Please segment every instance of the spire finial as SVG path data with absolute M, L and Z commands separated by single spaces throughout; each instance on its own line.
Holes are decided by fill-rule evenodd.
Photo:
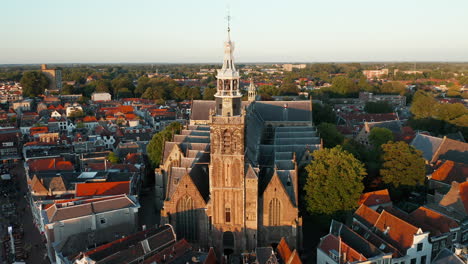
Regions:
M 227 22 L 228 39 L 230 40 L 230 22 L 231 18 L 230 13 L 230 8 L 228 5 L 227 10 L 227 14 L 226 18 Z

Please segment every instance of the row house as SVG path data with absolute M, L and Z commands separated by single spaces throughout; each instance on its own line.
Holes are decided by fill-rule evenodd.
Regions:
M 138 225 L 138 213 L 140 206 L 136 198 L 132 196 L 120 195 L 97 199 L 91 199 L 68 201 L 58 201 L 47 206 L 42 211 L 42 223 L 45 237 L 47 241 L 46 246 L 49 258 L 53 264 L 57 259 L 53 246 L 65 241 L 70 236 L 82 233 L 86 233 L 111 227 L 117 228 L 123 225 L 133 226 L 135 232 Z
M 445 136 L 443 138 L 435 137 L 426 134 L 418 133 L 411 142 L 411 145 L 417 149 L 423 152 L 423 157 L 426 161 L 427 164 L 431 165 L 435 164 L 440 161 L 447 160 L 452 160 L 450 161 L 466 164 L 468 164 L 468 143 L 456 140 L 451 139 Z
M 17 161 L 21 159 L 20 150 L 20 145 L 21 133 L 19 129 L 13 128 L 12 129 L 8 128 L 9 129 L 0 129 L 0 161 L 3 163 L 12 163 Z
M 143 263 L 147 264 L 158 263 L 187 263 L 214 264 L 218 263 L 213 249 L 212 248 L 205 252 L 196 249 L 184 239 L 177 241 L 175 233 L 171 225 L 166 225 L 161 227 L 148 229 L 111 242 L 89 250 L 78 255 L 74 260 L 73 264 L 95 263 L 93 264 L 118 262 L 127 263 Z
M 406 263 L 411 264 L 429 264 L 431 259 L 432 246 L 429 239 L 429 232 L 425 232 L 419 227 L 413 225 L 384 209 L 380 213 L 371 209 L 365 205 L 361 205 L 354 214 L 351 229 L 376 247 L 383 251 L 387 250 L 392 253 L 392 258 L 391 263 L 398 264 Z

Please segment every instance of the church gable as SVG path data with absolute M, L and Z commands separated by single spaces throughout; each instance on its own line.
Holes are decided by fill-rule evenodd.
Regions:
M 199 191 L 197 187 L 190 177 L 189 173 L 186 173 L 179 181 L 173 185 L 175 185 L 175 189 L 171 196 L 170 195 L 170 200 L 165 202 L 165 210 L 168 212 L 176 212 L 177 201 L 182 198 L 188 196 L 192 198 L 194 202 L 194 205 L 197 209 L 206 207 L 206 203 Z

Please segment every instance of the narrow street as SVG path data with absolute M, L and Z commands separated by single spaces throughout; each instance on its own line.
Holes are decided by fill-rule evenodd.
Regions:
M 46 255 L 45 244 L 44 246 L 43 237 L 33 223 L 31 210 L 28 203 L 26 195 L 28 191 L 27 186 L 24 169 L 22 163 L 14 165 L 16 166 L 9 171 L 12 176 L 12 185 L 16 186 L 15 192 L 16 191 L 14 204 L 16 207 L 16 211 L 14 216 L 9 218 L 7 221 L 2 221 L 1 236 L 3 239 L 7 234 L 7 226 L 13 226 L 14 230 L 22 230 L 21 235 L 22 237 L 17 239 L 16 243 L 21 245 L 24 253 L 26 263 L 43 264 L 50 263 Z M 2 216 L 2 220 L 6 220 L 6 218 Z

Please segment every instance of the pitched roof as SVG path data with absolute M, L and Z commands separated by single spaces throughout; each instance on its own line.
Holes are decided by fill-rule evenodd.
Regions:
M 343 263 L 347 262 L 364 261 L 368 259 L 348 245 L 342 241 L 340 244 L 340 239 L 336 237 L 336 236 L 332 234 L 328 234 L 328 235 L 322 238 L 318 246 L 319 249 L 323 251 L 328 256 L 332 250 L 334 254 L 342 253 L 341 259 Z M 341 248 L 340 246 L 341 243 Z
M 438 160 L 451 160 L 457 162 L 468 164 L 468 143 L 466 143 L 444 137 L 439 147 L 432 157 L 431 162 L 435 162 Z
M 153 228 L 133 234 L 124 238 L 119 239 L 103 245 L 84 253 L 86 256 L 100 264 L 109 263 L 132 263 L 143 256 L 151 254 L 151 252 L 156 252 L 166 248 L 171 245 L 175 246 L 176 238 L 172 227 L 168 225 L 165 225 L 157 229 Z
M 36 159 L 28 160 L 27 163 L 30 172 L 52 171 L 71 171 L 75 170 L 73 164 L 69 161 L 65 161 L 63 157 L 58 157 L 60 158 L 54 158 Z
M 390 239 L 400 248 L 405 249 L 409 248 L 413 243 L 413 236 L 418 232 L 418 228 L 403 220 L 395 216 L 384 210 L 382 212 L 374 225 L 378 229 L 382 232 L 387 234 Z
M 451 184 L 454 181 L 461 183 L 466 181 L 468 177 L 468 164 L 459 163 L 451 161 L 452 160 L 447 160 L 435 171 L 432 174 L 432 175 L 431 179 L 443 182 L 447 184 Z
M 284 263 L 288 262 L 287 261 L 290 257 L 292 253 L 284 237 L 282 237 L 279 244 L 278 245 L 276 249 L 280 256 L 283 260 Z
M 443 248 L 432 261 L 431 263 L 434 264 L 466 264 L 466 261 L 464 261 L 456 255 L 450 250 L 446 248 Z
M 365 125 L 365 130 L 369 132 L 375 127 L 384 128 L 388 129 L 394 133 L 398 134 L 402 132 L 402 128 L 401 124 L 399 120 L 389 120 L 391 121 L 372 122 L 365 122 L 364 127 Z
M 421 225 L 428 226 L 432 227 L 431 230 L 426 230 L 436 235 L 444 233 L 450 232 L 450 229 L 459 227 L 458 223 L 452 219 L 437 212 L 428 208 L 422 206 L 409 214 L 414 220 L 417 223 Z
M 452 185 L 450 189 L 447 194 L 443 197 L 439 203 L 439 205 L 445 207 L 449 207 L 466 216 L 468 215 L 468 182 L 461 183 L 453 182 L 452 181 Z
M 419 150 L 423 152 L 423 156 L 425 160 L 430 161 L 431 161 L 434 154 L 437 150 L 442 142 L 442 138 L 434 137 L 427 135 L 418 133 L 415 137 L 411 143 L 412 146 Z
M 130 190 L 130 181 L 122 181 L 118 182 L 100 182 L 84 183 L 80 183 L 76 184 L 76 192 L 75 197 L 91 196 L 109 196 L 123 194 L 129 194 Z
M 363 204 L 361 204 L 361 206 L 355 211 L 354 216 L 359 220 L 364 220 L 364 222 L 363 223 L 368 225 L 373 226 L 376 222 L 380 215 L 375 211 Z
M 376 191 L 364 193 L 360 196 L 359 204 L 363 204 L 367 206 L 371 206 L 388 203 L 392 202 L 387 189 Z
M 94 201 L 87 204 L 86 200 L 73 202 L 73 204 L 65 206 L 65 204 L 55 204 L 45 210 L 47 217 L 48 222 L 51 223 L 84 216 L 120 209 L 132 207 L 136 206 L 136 203 L 131 200 L 128 196 L 113 196 L 108 199 L 104 200 Z

